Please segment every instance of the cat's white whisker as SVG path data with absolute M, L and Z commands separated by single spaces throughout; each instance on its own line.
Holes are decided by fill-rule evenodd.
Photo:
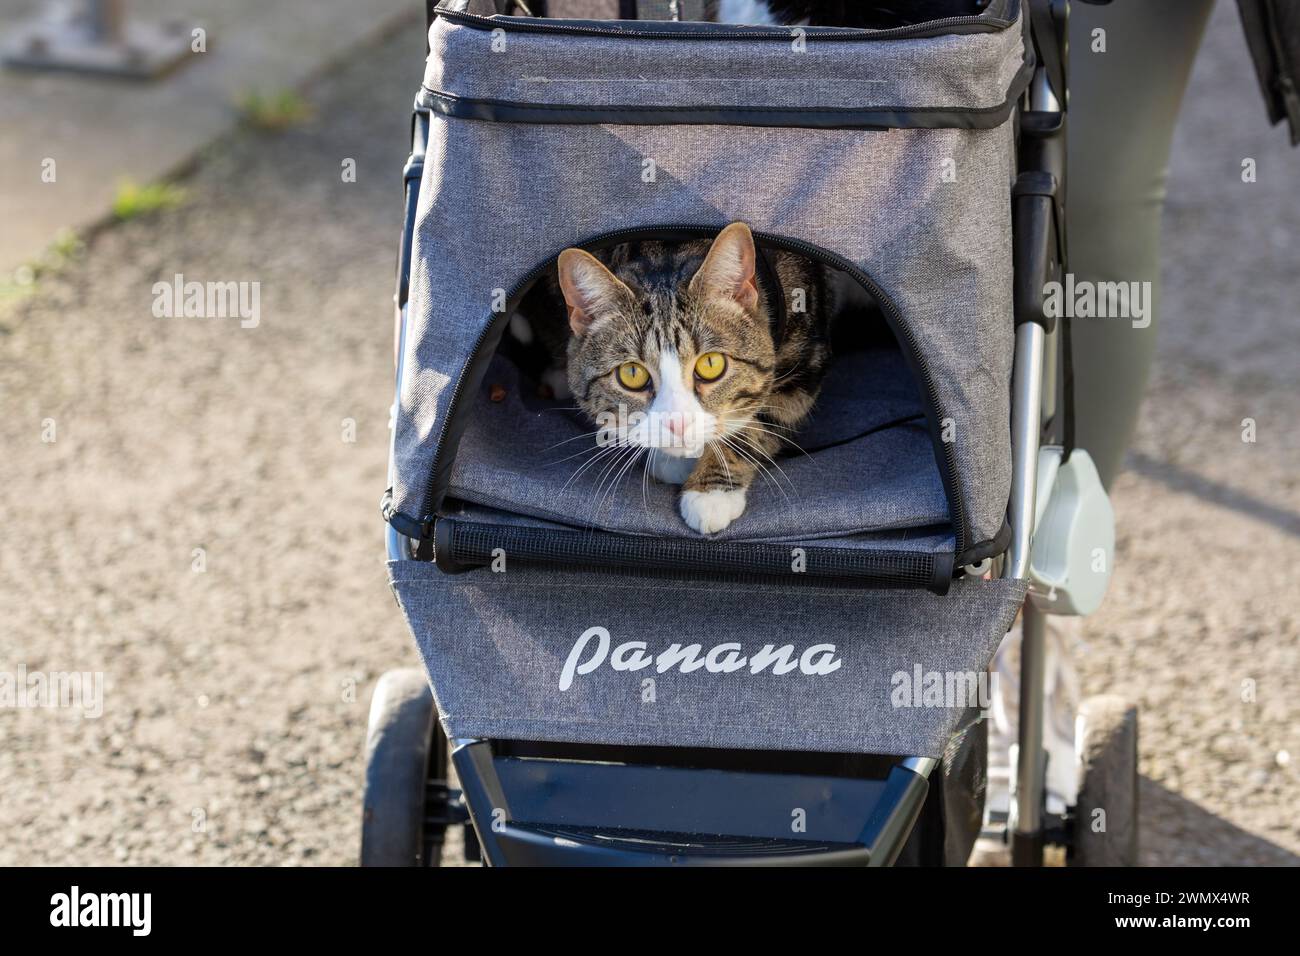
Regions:
M 558 460 L 546 463 L 549 468 L 561 464 L 590 453 L 593 451 L 598 450 L 600 446 L 592 446 Z
M 784 496 L 784 491 L 761 464 L 730 441 L 724 436 L 720 436 L 720 440 L 739 457 L 754 466 L 755 470 L 764 476 L 766 480 L 774 483 L 777 488 Z
M 773 380 L 773 387 L 792 375 L 803 365 L 803 360 L 800 360 L 786 372 Z
M 591 438 L 600 435 L 603 429 L 598 429 L 568 438 L 542 449 L 542 451 L 549 451 L 571 442 L 586 438 Z
M 782 412 L 789 411 L 785 407 L 768 404 L 756 404 L 740 409 L 736 409 L 737 413 L 751 416 L 764 411 Z M 793 427 L 784 425 L 778 422 L 771 422 L 777 427 L 785 428 L 791 430 L 795 430 Z
M 766 452 L 745 436 L 735 436 L 746 443 L 752 451 L 763 456 L 782 475 L 793 490 L 793 484 L 778 463 Z
M 624 446 L 616 456 L 604 468 L 598 481 L 595 493 L 599 495 L 606 480 L 612 475 L 627 461 L 634 458 L 641 449 L 637 446 Z
M 762 434 L 769 435 L 779 441 L 791 446 L 813 462 L 817 461 L 804 448 L 790 438 L 772 431 L 761 424 L 750 421 L 746 422 L 731 423 L 737 428 Z
M 729 466 L 726 459 L 726 456 L 721 447 L 716 439 L 708 441 L 708 447 L 713 447 L 714 453 L 718 458 L 722 464 L 729 484 L 734 485 Z
M 616 476 L 611 486 L 609 494 L 611 499 L 616 492 L 618 486 L 626 475 L 634 466 L 638 460 L 640 460 L 646 449 L 642 448 L 632 455 Z
M 571 483 L 577 479 L 585 470 L 608 455 L 619 450 L 619 446 L 613 445 L 598 449 L 599 453 L 581 464 L 560 490 L 560 494 L 563 494 Z
M 647 517 L 649 516 L 648 505 L 648 488 L 649 476 L 651 467 L 655 453 L 654 449 L 648 449 L 648 454 L 644 457 L 642 491 L 643 503 L 643 514 Z
M 595 488 L 591 494 L 598 500 L 604 483 L 607 478 L 628 453 L 627 447 L 620 447 L 615 455 L 608 459 L 601 471 L 597 479 Z
M 622 456 L 616 460 L 615 465 L 622 464 L 614 475 L 608 487 L 597 503 L 592 516 L 597 520 L 607 498 L 612 500 L 618 485 L 629 469 L 638 459 L 646 449 L 642 447 L 632 446 L 629 454 Z M 604 483 L 604 478 L 600 484 Z
M 754 457 L 725 436 L 720 436 L 726 445 L 751 464 L 780 491 L 786 502 L 790 504 L 790 499 L 785 490 L 777 480 L 771 474 L 769 469 Z M 772 461 L 773 465 L 793 490 L 793 484 L 776 463 Z M 770 457 L 763 455 L 771 461 Z

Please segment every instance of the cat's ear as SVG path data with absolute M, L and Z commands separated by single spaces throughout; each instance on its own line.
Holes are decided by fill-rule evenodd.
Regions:
M 753 236 L 748 226 L 742 222 L 735 222 L 724 228 L 714 241 L 702 265 L 690 283 L 691 293 L 704 297 L 724 297 L 732 299 L 748 311 L 754 311 L 757 307 L 759 299 L 756 281 L 756 254 Z
M 574 335 L 580 336 L 586 333 L 593 323 L 606 315 L 623 299 L 630 294 L 630 290 L 598 260 L 588 252 L 570 247 L 560 254 L 557 264 L 560 286 L 568 308 L 570 326 Z

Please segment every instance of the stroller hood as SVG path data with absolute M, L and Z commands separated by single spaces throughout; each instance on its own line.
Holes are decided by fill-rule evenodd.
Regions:
M 436 20 L 419 105 L 433 114 L 420 191 L 389 513 L 410 536 L 421 537 L 451 498 L 571 524 L 582 524 L 582 504 L 541 510 L 539 500 L 564 506 L 564 473 L 536 478 L 538 462 L 519 456 L 513 469 L 528 478 L 514 497 L 487 496 L 488 477 L 510 464 L 493 455 L 526 440 L 545 424 L 536 413 L 504 421 L 488 400 L 488 378 L 507 321 L 525 292 L 565 247 L 609 245 L 623 235 L 687 230 L 705 234 L 735 220 L 747 221 L 761 241 L 817 256 L 860 283 L 877 301 L 900 343 L 904 371 L 921 394 L 924 417 L 919 446 L 902 436 L 844 465 L 847 485 L 863 460 L 897 462 L 898 473 L 878 476 L 879 493 L 852 507 L 874 514 L 841 530 L 845 534 L 951 525 L 950 551 L 964 563 L 1003 549 L 1009 482 L 1009 387 L 1012 347 L 1009 183 L 1014 169 L 1010 112 L 1032 65 L 1015 0 L 996 0 L 982 15 L 905 31 L 736 29 L 704 24 L 599 25 L 446 12 Z M 791 540 L 789 529 L 757 521 L 742 534 L 745 541 Z M 674 526 L 626 528 L 596 522 L 607 530 L 661 535 Z M 834 536 L 833 522 L 824 522 L 811 537 Z

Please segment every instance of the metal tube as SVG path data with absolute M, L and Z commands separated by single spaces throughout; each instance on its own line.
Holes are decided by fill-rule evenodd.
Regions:
M 1017 865 L 1040 865 L 1042 852 L 1045 763 L 1043 746 L 1045 689 L 1046 615 L 1027 602 L 1022 613 L 1018 744 L 1019 748 L 1016 785 L 1012 809 L 1013 839 L 1013 862 Z
M 1017 328 L 1015 361 L 1013 373 L 1012 440 L 1013 467 L 1010 514 L 1013 536 L 1004 569 L 1006 578 L 1026 578 L 1029 572 L 1036 507 L 1038 457 L 1042 415 L 1043 362 L 1045 334 L 1040 325 L 1028 321 Z M 1022 627 L 1019 722 L 1019 750 L 1011 814 L 1013 865 L 1041 865 L 1043 832 L 1041 814 L 1045 768 L 1043 764 L 1044 618 L 1027 602 L 1022 611 Z
M 1013 374 L 1012 425 L 1012 450 L 1013 466 L 1010 505 L 1010 520 L 1013 534 L 1003 577 L 1020 579 L 1028 576 L 1035 511 L 1037 471 L 1042 407 L 1043 363 L 1045 332 L 1037 323 L 1026 322 L 1016 330 L 1016 347 Z
M 1030 85 L 1030 108 L 1036 111 L 1060 112 L 1060 105 L 1058 99 L 1052 91 L 1046 69 L 1039 67 L 1035 72 Z
M 905 768 L 924 777 L 928 778 L 930 774 L 938 764 L 938 759 L 929 757 L 907 757 L 902 761 L 900 765 Z
M 394 561 L 412 560 L 411 540 L 397 532 L 391 525 L 385 524 L 385 546 L 387 559 Z
M 1040 325 L 1028 321 L 1017 328 L 1013 376 L 1012 441 L 1013 467 L 1010 509 L 1013 537 L 1004 567 L 1004 576 L 1019 579 L 1029 576 L 1036 511 L 1038 463 L 1044 408 L 1051 414 L 1055 411 L 1056 366 L 1053 354 L 1050 384 L 1054 394 L 1044 396 L 1046 333 Z M 1012 863 L 1017 866 L 1038 866 L 1042 865 L 1045 758 L 1043 747 L 1044 725 L 1046 621 L 1045 616 L 1027 601 L 1021 613 L 1020 684 L 1018 719 L 1018 756 L 1009 825 L 1011 831 Z M 1028 93 L 1031 110 L 1060 113 L 1062 105 L 1052 91 L 1045 68 L 1037 68 Z M 1052 335 L 1052 347 L 1055 352 L 1056 336 Z
M 408 310 L 408 305 L 404 304 L 398 311 L 398 325 L 396 339 L 396 366 L 394 400 L 390 422 L 390 440 L 387 475 L 388 487 L 395 488 L 396 474 L 396 457 L 397 417 L 400 411 L 401 392 L 403 371 Z M 389 560 L 410 560 L 412 556 L 411 539 L 398 533 L 391 524 L 385 523 L 386 552 Z
M 1060 347 L 1059 336 L 1061 323 L 1066 319 L 1059 319 L 1054 330 L 1046 335 L 1044 346 L 1041 420 L 1045 427 L 1050 427 L 1058 412 L 1061 385 L 1059 361 Z M 1054 437 L 1060 435 L 1060 428 L 1051 433 Z

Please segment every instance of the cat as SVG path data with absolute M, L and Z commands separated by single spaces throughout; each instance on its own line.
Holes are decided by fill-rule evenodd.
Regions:
M 647 456 L 650 473 L 664 483 L 680 485 L 679 512 L 686 525 L 703 535 L 723 531 L 745 511 L 748 490 L 757 474 L 775 466 L 774 458 L 812 410 L 831 357 L 831 317 L 836 311 L 837 288 L 827 267 L 783 250 L 757 250 L 750 227 L 735 221 L 713 239 L 680 243 L 630 242 L 596 254 L 570 247 L 559 255 L 549 288 L 563 300 L 559 315 L 568 319 L 562 381 L 554 371 L 548 380 L 559 398 L 567 393 L 594 423 L 626 422 L 616 439 Z

